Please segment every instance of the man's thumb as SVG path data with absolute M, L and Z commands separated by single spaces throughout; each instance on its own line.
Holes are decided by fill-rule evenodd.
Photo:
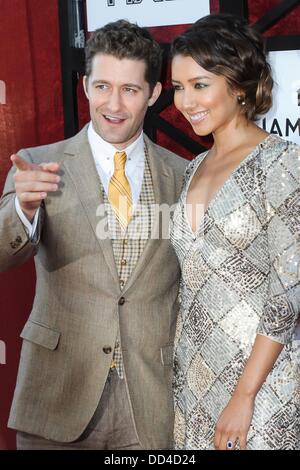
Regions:
M 33 169 L 33 165 L 29 163 L 18 155 L 17 154 L 13 154 L 10 158 L 15 167 L 20 171 L 24 171 Z

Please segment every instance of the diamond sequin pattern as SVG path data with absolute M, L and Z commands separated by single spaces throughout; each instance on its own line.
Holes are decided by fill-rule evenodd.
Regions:
M 211 319 L 208 311 L 204 306 L 200 304 L 196 297 L 189 310 L 188 316 L 185 321 L 185 332 L 193 342 L 199 344 L 203 344 L 206 337 L 211 331 L 213 327 L 213 323 Z
M 209 389 L 215 380 L 216 376 L 211 369 L 205 362 L 202 357 L 200 353 L 197 353 L 192 361 L 188 370 L 187 377 L 187 381 L 192 392 L 199 398 L 203 396 Z
M 245 205 L 238 209 L 234 211 L 225 219 L 219 222 L 220 227 L 227 240 L 229 240 L 232 245 L 239 249 L 245 249 L 254 239 L 258 235 L 261 230 L 261 224 L 255 213 L 255 212 L 249 204 L 245 204 Z
M 210 273 L 210 268 L 204 260 L 198 248 L 193 246 L 187 255 L 182 266 L 182 272 L 184 280 L 188 287 L 194 291 L 196 291 L 204 284 Z
M 218 271 L 219 275 L 224 281 L 228 285 L 232 286 L 232 288 L 238 292 L 241 292 L 244 296 L 248 293 L 252 292 L 260 286 L 264 280 L 266 275 L 254 266 L 250 261 L 251 260 L 245 258 L 240 251 L 238 254 L 225 261 L 219 268 Z
M 235 306 L 219 323 L 221 327 L 225 334 L 231 337 L 237 344 L 241 345 L 243 349 L 247 350 L 247 347 L 250 348 L 253 342 L 256 332 L 259 321 L 259 319 L 257 315 L 250 305 L 245 302 L 245 300 L 243 300 Z

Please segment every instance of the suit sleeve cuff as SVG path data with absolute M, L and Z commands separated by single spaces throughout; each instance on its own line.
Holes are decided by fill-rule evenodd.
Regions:
M 20 204 L 17 195 L 15 198 L 15 207 L 17 214 L 25 228 L 29 239 L 33 239 L 35 235 L 38 220 L 39 216 L 40 208 L 37 210 L 32 223 L 29 221 L 23 212 L 20 206 Z

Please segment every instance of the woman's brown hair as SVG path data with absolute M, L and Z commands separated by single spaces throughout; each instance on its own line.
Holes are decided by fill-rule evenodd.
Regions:
M 254 120 L 268 111 L 272 105 L 272 94 L 273 82 L 270 65 L 267 61 L 264 38 L 241 17 L 229 14 L 214 14 L 203 17 L 190 28 L 174 40 L 171 51 L 173 57 L 177 55 L 190 56 L 204 69 L 217 75 L 221 75 L 225 77 L 231 91 L 238 91 L 238 101 L 241 106 L 241 111 L 248 120 Z

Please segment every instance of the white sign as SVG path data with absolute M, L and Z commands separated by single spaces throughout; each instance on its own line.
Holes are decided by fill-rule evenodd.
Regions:
M 87 0 L 88 31 L 93 31 L 109 22 L 115 21 L 119 19 L 126 19 L 141 26 L 149 27 L 154 26 L 158 26 L 182 24 L 189 24 L 193 23 L 200 18 L 210 13 L 210 9 L 209 0 Z
M 300 144 L 300 50 L 290 50 L 288 51 L 276 51 L 270 52 L 270 62 L 272 67 L 274 80 L 273 105 L 271 109 L 259 124 L 268 132 L 278 135 L 288 140 L 294 141 L 295 143 Z

